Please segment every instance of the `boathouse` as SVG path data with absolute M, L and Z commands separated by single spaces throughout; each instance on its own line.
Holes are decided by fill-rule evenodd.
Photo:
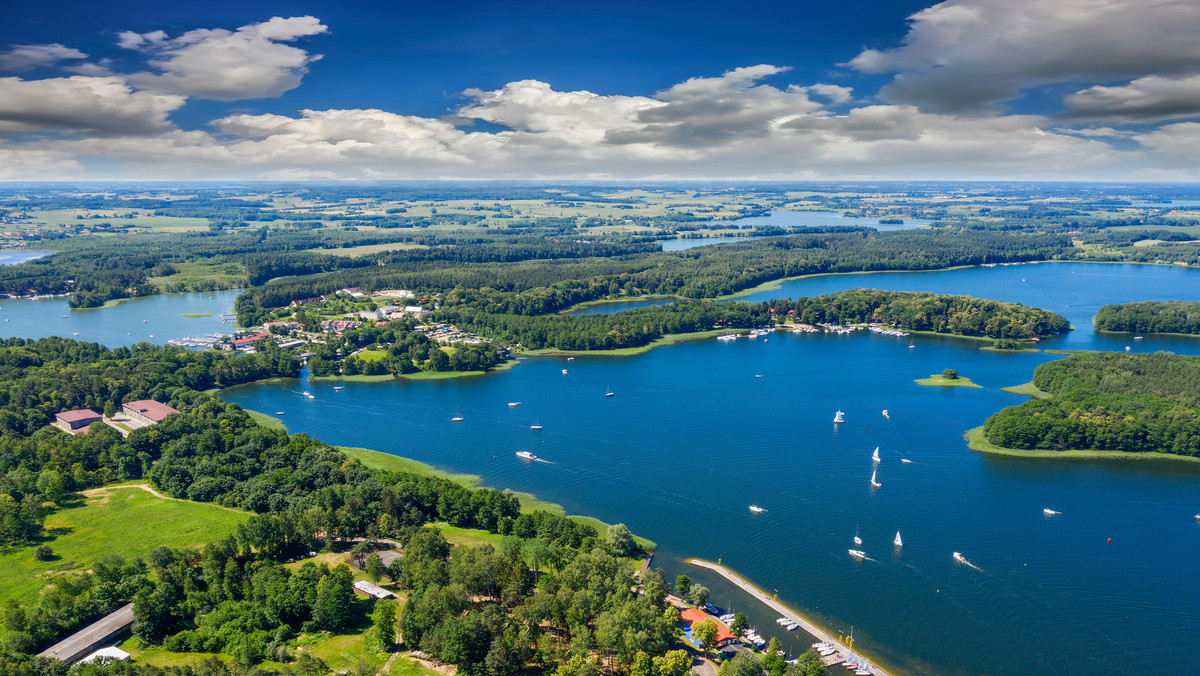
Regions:
M 123 404 L 123 412 L 131 419 L 143 425 L 153 425 L 159 423 L 168 415 L 181 412 L 173 408 L 154 400 L 140 400 Z
M 85 433 L 89 425 L 95 422 L 102 422 L 102 415 L 89 409 L 83 409 L 56 413 L 56 418 L 55 425 L 67 432 L 72 433 Z
M 129 629 L 134 620 L 134 604 L 130 603 L 39 653 L 39 657 L 57 659 L 69 665 L 91 655 L 104 646 L 113 644 L 119 636 Z

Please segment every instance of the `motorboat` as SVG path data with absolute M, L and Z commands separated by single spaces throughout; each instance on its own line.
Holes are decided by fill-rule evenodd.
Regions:
M 885 418 L 890 418 L 889 413 L 890 412 L 886 409 L 883 409 L 882 414 Z
M 750 505 L 749 508 L 751 512 L 758 513 L 762 513 L 768 510 L 755 505 Z
M 566 369 L 562 369 L 562 374 L 566 375 L 567 373 L 568 375 L 568 370 Z
M 838 410 L 835 414 L 833 422 L 838 423 L 843 423 L 845 418 L 844 419 L 844 414 L 842 411 Z
M 532 453 L 527 451 L 520 451 L 516 452 L 516 456 L 522 459 L 529 460 L 536 460 L 539 458 Z
M 851 556 L 860 559 L 866 559 L 866 553 L 861 550 L 851 549 L 847 550 Z
M 315 399 L 315 397 L 312 393 L 308 392 L 304 392 L 303 395 L 310 399 Z
M 509 402 L 508 405 L 510 407 L 514 407 L 518 406 L 522 403 L 520 402 Z
M 335 386 L 332 388 L 336 391 L 339 391 L 345 388 L 343 387 L 345 386 Z
M 574 361 L 575 358 L 573 357 L 568 357 L 567 360 L 568 362 L 573 361 Z
M 956 562 L 965 564 L 967 562 L 965 558 L 961 553 L 957 552 L 953 552 L 953 557 Z
M 1044 508 L 1043 511 L 1044 514 L 1050 516 L 1060 515 L 1061 513 L 1060 511 L 1056 511 L 1048 508 Z
M 914 462 L 914 461 L 907 459 L 903 459 L 902 457 L 901 462 L 904 463 L 908 463 L 910 464 Z

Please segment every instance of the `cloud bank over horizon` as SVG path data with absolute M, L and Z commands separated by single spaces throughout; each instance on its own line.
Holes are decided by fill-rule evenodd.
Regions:
M 599 93 L 585 89 L 565 90 L 535 78 L 461 91 L 443 115 L 429 116 L 376 108 L 317 106 L 287 114 L 259 112 L 252 102 L 304 93 L 304 80 L 322 61 L 312 48 L 335 30 L 314 16 L 276 17 L 238 27 L 118 32 L 114 45 L 127 59 L 98 59 L 63 43 L 13 44 L 0 49 L 0 99 L 0 180 L 381 179 L 857 179 L 1200 180 L 1194 154 L 1200 146 L 1200 41 L 1200 6 L 1184 0 L 1147 4 L 1134 0 L 947 0 L 913 14 L 900 45 L 864 49 L 821 81 L 802 81 L 788 64 L 740 63 L 720 73 L 699 73 L 654 92 Z M 196 101 L 235 102 L 201 124 L 181 125 L 178 114 Z M 1029 91 L 1055 92 L 1037 111 L 1020 104 Z

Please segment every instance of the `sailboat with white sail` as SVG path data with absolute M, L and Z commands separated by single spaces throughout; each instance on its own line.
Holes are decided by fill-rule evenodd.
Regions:
M 903 542 L 901 538 L 901 534 L 898 530 L 894 539 L 894 545 L 897 547 L 903 547 Z
M 881 459 L 879 453 L 879 447 L 877 446 L 874 450 L 873 457 L 872 455 L 872 460 L 877 463 L 881 461 Z
M 881 487 L 881 483 L 877 481 L 877 470 L 873 470 L 872 476 L 870 482 L 871 485 L 876 488 Z
M 856 532 L 854 538 L 854 543 L 857 545 L 862 545 L 862 540 L 859 535 L 859 530 L 857 524 L 856 526 Z

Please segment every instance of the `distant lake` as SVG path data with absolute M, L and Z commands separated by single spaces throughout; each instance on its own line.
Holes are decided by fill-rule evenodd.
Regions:
M 1200 465 L 1151 461 L 1030 461 L 969 452 L 961 435 L 1003 407 L 1026 400 L 999 389 L 1029 381 L 1036 366 L 1059 357 L 1043 353 L 981 352 L 978 341 L 940 336 L 893 337 L 858 331 L 848 335 L 772 333 L 767 340 L 689 341 L 634 356 L 533 357 L 508 371 L 472 378 L 420 382 L 340 383 L 293 380 L 233 387 L 221 396 L 248 408 L 280 416 L 292 432 L 307 432 L 329 443 L 370 448 L 420 460 L 451 471 L 480 474 L 488 485 L 532 492 L 573 512 L 621 523 L 660 544 L 654 562 L 672 579 L 682 572 L 710 587 L 715 604 L 744 613 L 763 635 L 779 637 L 794 656 L 812 641 L 775 625 L 776 615 L 720 579 L 684 562 L 691 557 L 720 560 L 839 635 L 854 630 L 857 647 L 900 673 L 925 675 L 1100 674 L 1168 668 L 1185 674 L 1200 644 L 1200 580 L 1194 565 L 1200 558 Z M 1096 307 L 1107 302 L 1200 298 L 1200 271 L 1136 265 L 1045 264 L 932 272 L 828 276 L 798 280 L 750 299 L 806 295 L 858 287 L 935 290 L 1020 302 L 1065 313 L 1079 329 L 1069 336 L 1043 341 L 1042 347 L 1101 346 L 1200 354 L 1200 339 L 1094 335 L 1089 326 Z M 912 381 L 953 367 L 983 389 L 921 387 Z M 857 562 L 846 553 L 857 528 L 869 559 Z M 869 486 L 874 447 L 880 446 L 879 489 Z M 544 461 L 522 462 L 515 452 L 531 451 Z M 952 561 L 960 551 L 978 570 Z M 835 410 L 846 411 L 846 423 L 832 424 Z M 747 511 L 750 503 L 767 508 L 761 515 Z M 905 546 L 891 545 L 899 529 Z M 1043 507 L 1063 512 L 1047 518 Z
M 904 219 L 904 224 L 880 224 L 879 219 L 869 218 L 849 218 L 837 212 L 813 211 L 795 211 L 777 210 L 768 215 L 716 223 L 742 227 L 774 226 L 786 228 L 802 228 L 834 225 L 871 227 L 882 231 L 913 229 L 929 226 L 930 220 Z M 722 237 L 660 240 L 664 251 L 680 251 L 701 246 L 749 241 L 759 237 Z
M 216 332 L 226 333 L 232 331 L 232 324 L 223 324 L 218 314 L 231 314 L 238 289 L 202 293 L 164 294 L 122 301 L 113 307 L 98 309 L 69 309 L 66 297 L 36 299 L 0 299 L 0 336 L 38 338 L 56 335 L 88 342 L 98 342 L 110 347 L 133 344 L 141 341 L 162 344 L 170 340 Z M 205 317 L 183 317 L 184 314 L 209 314 Z
M 1185 208 L 1200 207 L 1200 200 L 1174 200 L 1163 202 L 1136 202 L 1132 203 L 1133 207 L 1154 208 Z
M 42 251 L 35 251 L 20 249 L 22 250 L 0 250 L 0 265 L 13 265 L 50 255 L 54 252 Z

